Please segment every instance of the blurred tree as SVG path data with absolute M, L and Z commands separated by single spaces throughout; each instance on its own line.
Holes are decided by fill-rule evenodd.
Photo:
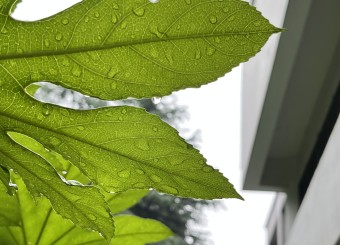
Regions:
M 174 196 L 162 194 L 152 190 L 149 194 L 142 199 L 135 206 L 124 212 L 129 212 L 141 217 L 155 219 L 160 221 L 172 229 L 176 236 L 161 242 L 154 244 L 161 245 L 185 245 L 189 244 L 202 245 L 207 244 L 208 238 L 208 233 L 203 231 L 192 228 L 190 224 L 197 224 L 201 223 L 203 218 L 202 213 L 204 207 L 223 207 L 222 203 L 218 201 L 213 201 L 199 200 L 187 198 L 179 198 Z M 89 97 L 71 90 L 45 82 L 35 83 L 41 87 L 35 92 L 34 97 L 41 101 L 51 103 L 70 108 L 79 109 L 91 109 L 101 107 L 123 105 L 128 105 L 145 108 L 149 112 L 157 115 L 162 119 L 177 129 L 186 141 L 198 148 L 200 132 L 197 130 L 191 133 L 181 127 L 181 121 L 188 119 L 188 115 L 187 108 L 178 105 L 175 96 L 168 96 L 163 99 L 158 98 L 134 100 L 130 99 L 118 101 L 105 101 L 95 98 Z M 186 133 L 185 137 L 182 133 Z

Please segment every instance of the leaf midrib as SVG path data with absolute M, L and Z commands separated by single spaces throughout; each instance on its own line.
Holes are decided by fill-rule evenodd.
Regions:
M 213 33 L 209 34 L 193 35 L 189 35 L 176 37 L 160 38 L 137 40 L 130 42 L 125 42 L 115 43 L 104 45 L 100 44 L 81 48 L 82 47 L 74 48 L 57 50 L 53 50 L 39 51 L 28 53 L 20 53 L 12 54 L 0 55 L 0 60 L 16 59 L 29 58 L 33 58 L 47 56 L 55 56 L 87 52 L 103 50 L 115 48 L 126 47 L 144 44 L 159 42 L 169 42 L 178 40 L 191 39 L 200 39 L 212 37 L 234 36 L 237 35 L 245 36 L 249 35 L 263 33 L 261 34 L 277 33 L 282 30 L 278 28 L 274 28 L 276 29 L 250 32 L 232 32 L 215 34 Z

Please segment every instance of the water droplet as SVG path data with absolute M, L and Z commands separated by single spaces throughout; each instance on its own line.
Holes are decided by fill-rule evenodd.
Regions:
M 211 22 L 209 23 L 215 24 L 217 21 L 217 17 L 215 16 L 210 16 L 209 21 Z
M 99 12 L 95 12 L 95 14 L 94 14 L 97 19 L 100 15 Z
M 63 35 L 60 33 L 58 33 L 55 38 L 57 41 L 61 41 L 63 39 Z
M 45 47 L 47 47 L 47 49 L 50 45 L 50 41 L 47 39 L 45 39 L 44 42 Z
M 154 132 L 157 132 L 158 130 L 158 128 L 156 127 L 154 127 L 152 128 Z
M 81 71 L 79 67 L 78 66 L 74 66 L 72 70 L 72 74 L 77 77 L 80 77 L 81 75 Z
M 139 139 L 136 143 L 137 148 L 144 151 L 148 151 L 150 148 L 148 141 L 145 139 Z
M 129 178 L 130 176 L 130 170 L 123 170 L 119 172 L 118 175 L 119 177 L 124 178 Z
M 162 33 L 160 33 L 157 26 L 153 24 L 153 25 L 150 26 L 150 32 L 154 34 L 159 38 L 162 38 L 163 34 L 162 36 Z
M 134 188 L 143 189 L 141 188 L 146 188 L 146 185 L 145 184 L 141 182 L 138 182 L 134 184 L 133 185 Z
M 107 74 L 108 78 L 113 78 L 117 73 L 118 75 L 118 68 L 116 67 L 112 67 L 108 73 Z
M 261 21 L 255 21 L 254 24 L 254 26 L 259 27 L 261 25 Z
M 144 15 L 145 11 L 146 10 L 142 8 L 138 8 L 133 11 L 136 16 L 141 17 Z
M 45 118 L 42 114 L 38 114 L 37 116 L 38 120 L 44 120 Z
M 69 66 L 70 64 L 69 59 L 65 58 L 62 60 L 62 64 L 65 66 Z
M 205 166 L 201 169 L 205 172 L 212 172 L 213 170 L 214 169 L 210 166 Z
M 121 29 L 126 29 L 127 25 L 127 21 L 126 23 L 125 21 L 121 23 Z
M 58 138 L 54 137 L 50 137 L 49 140 L 50 144 L 55 147 L 59 146 L 62 142 Z
M 8 32 L 8 31 L 4 26 L 1 30 L 2 35 L 3 34 L 7 34 Z
M 153 104 L 157 105 L 158 104 L 162 101 L 162 98 L 160 97 L 153 97 L 152 100 Z
M 200 160 L 199 159 L 198 164 L 202 165 L 206 162 L 204 160 Z
M 152 181 L 158 183 L 162 181 L 162 178 L 157 175 L 151 175 L 150 178 Z
M 83 131 L 85 129 L 84 126 L 77 126 L 77 129 L 81 131 Z
M 215 37 L 214 40 L 216 43 L 220 43 L 221 41 L 222 40 L 218 37 Z
M 50 111 L 48 107 L 44 107 L 42 112 L 44 116 L 49 116 L 50 115 Z
M 63 25 L 67 25 L 69 22 L 69 20 L 67 19 L 63 19 L 62 22 Z
M 117 86 L 116 82 L 112 82 L 111 85 L 111 89 L 115 90 L 117 87 Z
M 113 13 L 111 20 L 112 23 L 117 23 L 118 19 L 116 15 L 114 14 Z
M 65 175 L 67 174 L 67 171 L 62 171 L 62 174 Z
M 196 59 L 200 59 L 201 57 L 201 52 L 202 51 L 198 50 L 195 52 L 195 57 Z
M 179 193 L 177 189 L 171 186 L 166 185 L 162 185 L 160 189 L 160 190 L 165 192 L 171 194 L 175 195 Z
M 91 219 L 90 220 L 94 221 L 98 218 L 97 217 L 91 214 L 90 214 L 87 216 Z
M 207 54 L 208 56 L 212 56 L 215 52 L 217 50 L 213 49 L 215 48 L 209 47 L 207 49 Z
M 118 10 L 119 8 L 118 4 L 117 3 L 113 3 L 113 9 Z
M 142 175 L 146 173 L 144 171 L 140 169 L 136 169 L 136 171 L 137 173 Z
M 228 21 L 232 21 L 236 19 L 234 18 L 236 17 L 232 16 L 227 19 Z
M 185 0 L 185 1 L 189 6 L 191 4 L 191 0 Z

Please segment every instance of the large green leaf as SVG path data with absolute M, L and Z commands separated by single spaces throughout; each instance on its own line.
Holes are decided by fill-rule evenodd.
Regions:
M 1 227 L 1 215 L 0 218 L 0 244 L 37 244 L 35 245 L 50 244 L 64 245 L 73 244 L 89 244 L 102 245 L 107 244 L 104 239 L 97 233 L 90 231 L 81 229 L 77 227 L 71 222 L 62 218 L 52 209 L 48 200 L 43 197 L 39 198 L 38 202 L 34 202 L 21 179 L 16 176 L 15 181 L 18 185 L 19 189 L 13 200 L 11 209 L 7 215 L 16 215 L 20 221 L 15 223 L 7 223 L 7 227 Z M 166 238 L 172 235 L 172 232 L 162 224 L 157 221 L 124 215 L 115 217 L 117 221 L 117 231 L 116 238 L 110 244 L 126 245 L 131 244 L 135 245 L 158 241 Z M 5 201 L 11 196 L 7 196 Z
M 90 95 L 107 99 L 116 99 L 120 98 L 162 96 L 186 87 L 196 87 L 214 80 L 223 75 L 241 62 L 245 61 L 257 53 L 272 33 L 280 31 L 269 23 L 255 8 L 240 0 L 190 0 L 184 1 L 162 0 L 155 4 L 145 0 L 86 0 L 55 16 L 44 20 L 31 23 L 19 22 L 8 16 L 14 0 L 2 0 L 2 7 L 0 11 L 0 41 L 1 45 L 0 56 L 0 73 L 2 82 L 16 84 L 25 87 L 32 82 L 44 80 L 51 81 L 66 87 L 75 89 Z
M 179 137 L 177 131 L 168 126 L 157 117 L 147 114 L 144 110 L 128 107 L 104 108 L 92 111 L 74 111 L 38 102 L 24 91 L 32 82 L 47 80 L 92 96 L 108 99 L 161 96 L 186 87 L 196 87 L 214 80 L 256 53 L 272 33 L 279 31 L 260 15 L 254 8 L 239 0 L 217 1 L 190 0 L 184 1 L 162 0 L 155 5 L 146 0 L 117 1 L 111 0 L 86 0 L 59 14 L 45 20 L 29 23 L 15 21 L 8 15 L 15 0 L 1 0 L 0 5 L 0 165 L 19 173 L 33 196 L 45 195 L 51 202 L 56 211 L 80 226 L 101 232 L 109 240 L 113 235 L 113 223 L 103 196 L 95 186 L 74 186 L 70 182 L 64 183 L 58 175 L 58 170 L 50 160 L 21 141 L 18 133 L 29 136 L 43 146 L 74 164 L 93 184 L 109 192 L 120 192 L 132 189 L 154 189 L 174 195 L 208 199 L 228 197 L 241 198 L 230 183 L 218 171 L 207 165 L 206 161 L 198 151 Z M 1 180 L 6 180 L 6 172 L 0 172 Z

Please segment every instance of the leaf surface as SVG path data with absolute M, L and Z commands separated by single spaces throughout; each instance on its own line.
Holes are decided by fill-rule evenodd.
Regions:
M 180 89 L 199 86 L 215 80 L 257 53 L 272 33 L 281 31 L 269 23 L 255 8 L 240 0 L 192 0 L 184 1 L 162 0 L 155 4 L 145 0 L 120 1 L 108 0 L 85 0 L 57 15 L 37 22 L 19 22 L 8 16 L 14 0 L 4 0 L 0 12 L 0 67 L 1 81 L 26 87 L 29 83 L 45 80 L 70 88 L 75 89 L 85 94 L 106 99 L 117 99 L 131 97 L 139 98 L 165 95 Z

